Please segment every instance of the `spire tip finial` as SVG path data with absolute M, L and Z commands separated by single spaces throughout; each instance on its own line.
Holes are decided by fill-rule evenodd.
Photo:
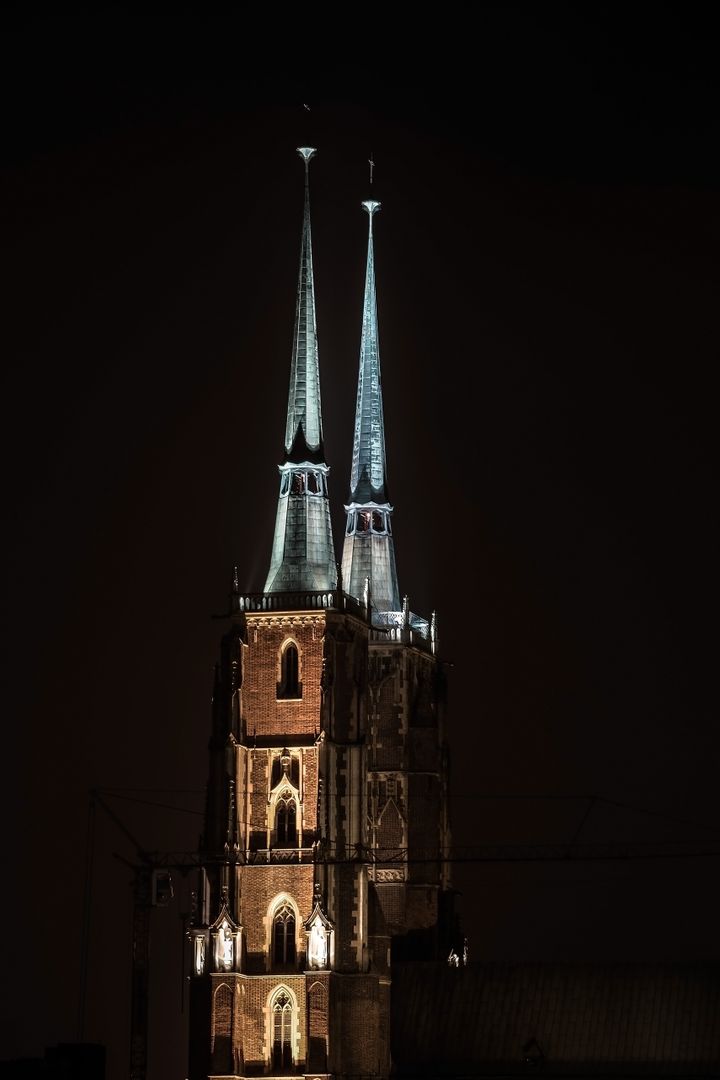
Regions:
M 317 151 L 315 148 L 309 147 L 298 147 L 297 150 L 298 154 L 302 157 L 306 167 L 307 168 L 312 157 L 316 155 Z

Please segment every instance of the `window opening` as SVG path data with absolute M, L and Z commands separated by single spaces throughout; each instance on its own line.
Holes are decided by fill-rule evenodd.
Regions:
M 281 661 L 281 677 L 278 689 L 278 698 L 297 698 L 301 697 L 299 682 L 299 660 L 297 647 L 291 643 L 283 650 Z
M 275 915 L 273 927 L 273 961 L 275 965 L 285 967 L 295 963 L 295 915 L 291 906 L 286 901 Z
M 287 793 L 278 800 L 276 815 L 276 847 L 295 847 L 297 843 L 296 810 L 296 803 L 291 794 Z
M 273 1044 L 272 1061 L 274 1069 L 288 1069 L 292 1067 L 292 1006 L 289 996 L 283 992 L 277 998 L 273 1007 Z

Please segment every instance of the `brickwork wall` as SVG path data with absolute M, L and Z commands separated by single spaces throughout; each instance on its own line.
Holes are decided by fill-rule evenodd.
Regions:
M 243 645 L 233 644 L 233 658 L 243 666 L 238 699 L 242 723 L 231 728 L 239 737 L 233 774 L 232 748 L 218 741 L 217 789 L 234 774 L 241 847 L 264 853 L 276 825 L 271 792 L 283 778 L 277 758 L 284 745 L 291 755 L 290 780 L 302 795 L 297 837 L 306 848 L 322 835 L 324 852 L 348 862 L 261 861 L 239 865 L 231 895 L 243 933 L 243 972 L 207 976 L 208 996 L 194 990 L 193 1032 L 198 1030 L 197 1009 L 204 1010 L 207 1052 L 192 1057 L 191 1077 L 201 1080 L 207 1069 L 216 1074 L 256 1075 L 269 1072 L 272 1038 L 269 998 L 278 987 L 286 987 L 295 1001 L 293 1056 L 296 1070 L 388 1076 L 390 1067 L 390 990 L 388 970 L 391 935 L 430 926 L 437 917 L 437 889 L 424 887 L 428 872 L 420 873 L 421 889 L 396 878 L 412 871 L 398 864 L 384 867 L 385 879 L 368 888 L 362 847 L 370 841 L 369 825 L 380 848 L 439 845 L 442 784 L 435 773 L 441 772 L 442 756 L 434 697 L 435 660 L 401 644 L 368 647 L 366 624 L 336 611 L 246 615 Z M 323 887 L 326 910 L 333 923 L 334 970 L 304 974 L 306 939 L 303 923 L 314 907 L 314 881 Z M 282 894 L 294 901 L 296 958 L 291 970 L 272 971 L 272 908 Z M 281 648 L 290 640 L 298 647 L 300 699 L 278 699 Z M 217 913 L 219 877 L 213 888 L 211 920 Z
M 248 738 L 255 736 L 288 736 L 313 733 L 321 727 L 321 686 L 323 671 L 323 638 L 325 627 L 325 614 L 298 613 L 274 617 L 247 617 L 247 647 L 244 651 L 244 665 L 241 708 Z M 296 700 L 278 700 L 277 690 L 280 673 L 279 659 L 282 645 L 291 638 L 299 649 L 299 675 L 302 697 Z
M 225 973 L 212 975 L 210 981 L 210 1069 L 213 1074 L 228 1074 L 242 1072 L 243 999 L 240 987 L 241 976 Z
M 406 890 L 403 883 L 379 883 L 376 887 L 377 896 L 385 921 L 389 929 L 395 932 L 400 932 L 404 929 L 406 920 Z
M 328 789 L 327 793 L 330 830 L 331 854 L 340 859 L 346 857 L 347 853 L 346 849 L 348 841 L 347 832 L 347 810 L 345 798 L 347 793 L 347 751 L 345 747 L 332 745 L 328 746 Z
M 299 913 L 296 928 L 296 940 L 299 965 L 303 963 L 306 946 L 306 936 L 301 924 L 311 913 L 313 906 L 313 864 L 259 864 L 241 867 L 238 871 L 240 896 L 240 920 L 244 931 L 248 971 L 256 972 L 267 969 L 270 928 L 270 904 L 275 897 L 286 892 L 294 901 Z
M 401 669 L 397 668 L 393 675 L 386 677 L 376 691 L 376 712 L 373 718 L 375 727 L 374 766 L 378 769 L 400 769 L 405 766 L 404 753 L 404 712 L 401 691 L 402 682 Z
M 249 753 L 249 820 L 248 847 L 252 850 L 266 847 L 267 840 L 268 790 L 269 772 L 268 751 L 250 751 Z
M 244 975 L 212 975 L 210 982 L 210 1052 L 208 1072 L 212 1075 L 236 1075 L 269 1071 L 273 1036 L 271 1004 L 277 991 L 287 990 L 293 1003 L 293 1033 L 292 1044 L 294 1067 L 302 1071 L 310 1056 L 310 1069 L 317 1071 L 326 1071 L 330 1018 L 330 972 L 252 977 Z
M 409 722 L 412 727 L 437 727 L 435 694 L 434 689 L 434 675 L 436 663 L 433 657 L 416 652 L 408 653 L 409 709 Z
M 250 1075 L 268 1071 L 272 1050 L 272 1002 L 277 992 L 287 991 L 292 1001 L 294 1018 L 292 1045 L 294 1068 L 322 1072 L 327 1070 L 345 1074 L 389 1075 L 389 1036 L 390 992 L 389 981 L 374 974 L 342 975 L 323 971 L 319 973 L 277 976 L 217 975 L 211 979 L 212 998 L 210 1032 L 211 1052 L 210 1075 Z
M 235 748 L 235 782 L 236 806 L 238 821 L 238 839 L 241 847 L 247 847 L 249 842 L 250 808 L 249 792 L 251 785 L 250 760 L 247 748 L 238 744 Z
M 405 836 L 405 828 L 403 819 L 393 799 L 386 802 L 380 817 L 376 833 L 377 839 L 378 857 L 384 862 L 393 856 L 399 854 L 400 850 L 404 846 Z
M 371 649 L 370 672 L 372 683 L 370 770 L 368 801 L 373 838 L 379 857 L 387 857 L 393 847 L 408 848 L 408 858 L 405 870 L 408 885 L 437 886 L 435 890 L 415 889 L 411 897 L 400 900 L 396 886 L 383 885 L 378 897 L 387 922 L 396 931 L 430 928 L 439 916 L 437 890 L 444 879 L 440 858 L 447 820 L 442 805 L 444 754 L 439 726 L 440 703 L 437 699 L 437 660 L 416 650 L 396 647 Z
M 247 794 L 240 787 L 240 768 L 238 768 L 238 798 L 242 792 L 247 807 L 244 845 L 254 851 L 268 847 L 268 829 L 271 835 L 276 823 L 273 819 L 274 807 L 269 801 L 270 785 L 275 775 L 278 783 L 283 775 L 277 765 L 280 754 L 280 749 L 255 748 L 248 750 L 241 747 L 238 751 L 238 761 L 247 756 L 248 767 L 245 787 Z M 317 747 L 294 747 L 289 745 L 292 764 L 291 786 L 299 788 L 300 805 L 297 820 L 298 841 L 296 846 L 300 846 L 300 836 L 302 831 L 302 847 L 310 847 L 317 837 L 318 819 L 318 784 L 319 772 Z M 272 847 L 272 834 L 269 841 Z
M 307 999 L 308 1019 L 308 1071 L 324 1072 L 327 1070 L 329 1038 L 329 973 L 322 973 L 308 979 Z
M 359 868 L 351 864 L 341 864 L 334 868 L 334 881 L 335 885 L 333 909 L 336 925 L 335 960 L 336 967 L 340 970 L 354 970 L 357 961 L 358 911 L 358 884 L 357 880 Z
M 318 791 L 319 769 L 319 757 L 317 747 L 302 750 L 300 756 L 303 780 L 301 785 L 303 804 L 302 808 L 304 833 L 315 835 L 318 827 Z
M 240 977 L 242 981 L 244 1024 L 244 1033 L 242 1049 L 246 1072 L 255 1072 L 267 1068 L 271 1055 L 272 1032 L 269 1010 L 270 997 L 279 986 L 290 990 L 297 1007 L 295 1011 L 296 1021 L 293 1043 L 293 1059 L 302 1065 L 306 1059 L 307 1049 L 306 1030 L 307 1029 L 305 975 L 285 975 L 281 976 Z
M 367 626 L 350 617 L 328 614 L 328 631 L 325 644 L 325 684 L 327 688 L 325 726 L 329 738 L 339 742 L 354 741 L 364 733 L 366 720 L 367 652 Z
M 390 1062 L 389 1057 L 388 1021 L 390 1008 L 389 985 L 377 975 L 338 975 L 334 973 L 331 977 L 330 1022 L 331 1039 L 330 1060 L 330 1071 L 344 1074 L 388 1075 Z

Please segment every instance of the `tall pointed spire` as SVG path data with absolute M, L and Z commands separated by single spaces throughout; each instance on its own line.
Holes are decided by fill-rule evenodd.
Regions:
M 316 153 L 316 149 L 304 147 L 297 149 L 305 164 L 305 198 L 299 275 L 291 365 L 290 382 L 285 440 L 286 455 L 290 455 L 297 438 L 301 442 L 296 449 L 322 455 L 322 426 L 317 335 L 311 233 L 309 191 L 309 162 Z
M 400 611 L 400 599 L 390 521 L 393 509 L 388 500 L 386 470 L 384 424 L 381 382 L 373 236 L 373 217 L 380 207 L 380 202 L 369 200 L 362 203 L 369 216 L 369 229 L 356 413 L 350 483 L 349 501 L 345 508 L 347 517 L 342 566 L 342 574 L 346 592 L 361 599 L 368 577 L 375 616 L 383 612 Z
M 318 351 L 309 200 L 309 162 L 316 152 L 314 148 L 302 147 L 297 149 L 305 165 L 305 200 L 285 439 L 285 458 L 280 468 L 280 489 L 271 561 L 264 591 L 324 590 L 335 586 L 337 576 L 330 516 L 327 479 L 329 468 L 324 460 Z

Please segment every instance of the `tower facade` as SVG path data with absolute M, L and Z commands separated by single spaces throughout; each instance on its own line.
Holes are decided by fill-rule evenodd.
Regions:
M 270 566 L 263 593 L 242 594 L 234 581 L 229 631 L 223 637 L 213 696 L 205 827 L 200 850 L 201 873 L 191 933 L 192 953 L 189 1080 L 218 1076 L 389 1076 L 391 1072 L 390 998 L 394 957 L 430 959 L 446 950 L 445 911 L 449 895 L 444 668 L 438 656 L 435 620 L 414 616 L 406 599 L 400 604 L 387 494 L 372 224 L 378 203 L 366 202 L 370 225 L 353 456 L 341 576 L 335 566 L 322 432 L 307 168 L 314 151 L 302 147 L 306 181 L 301 254 L 284 456 Z

